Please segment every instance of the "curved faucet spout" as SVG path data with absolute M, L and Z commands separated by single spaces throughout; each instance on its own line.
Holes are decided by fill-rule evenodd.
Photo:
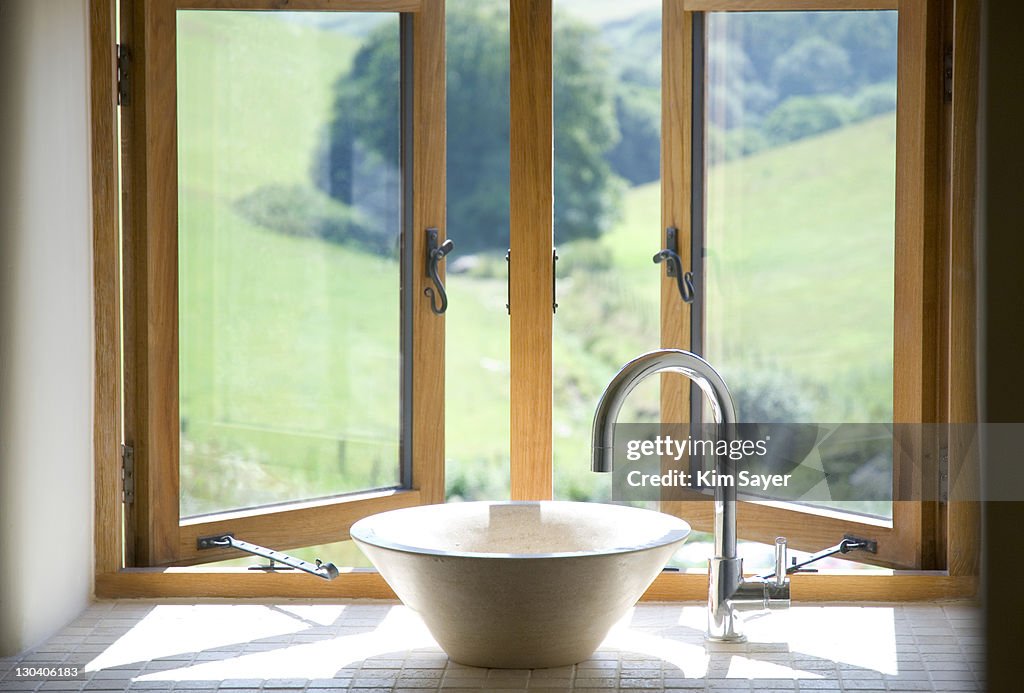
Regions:
M 768 608 L 782 608 L 789 605 L 789 581 L 783 576 L 784 568 L 777 567 L 775 576 L 780 578 L 771 583 L 761 578 L 747 579 L 743 578 L 743 561 L 737 554 L 737 516 L 736 487 L 730 483 L 718 483 L 714 489 L 714 557 L 709 560 L 708 638 L 717 641 L 740 641 L 744 639 L 737 616 L 740 611 Z M 595 414 L 592 436 L 592 469 L 596 472 L 611 472 L 613 467 L 614 427 L 624 401 L 636 385 L 650 376 L 666 371 L 681 373 L 697 384 L 709 400 L 715 419 L 719 426 L 718 437 L 731 442 L 735 440 L 736 410 L 734 401 L 721 375 L 704 359 L 685 350 L 663 349 L 643 354 L 626 364 L 613 378 L 600 399 Z M 733 478 L 733 463 L 728 455 L 715 455 L 715 468 L 718 478 Z M 785 566 L 785 539 L 780 539 L 782 548 L 777 548 L 777 565 Z
M 592 435 L 592 470 L 596 472 L 611 472 L 613 467 L 614 427 L 622 405 L 629 393 L 642 381 L 652 375 L 663 372 L 677 372 L 683 374 L 699 386 L 710 402 L 716 422 L 726 427 L 726 436 L 731 438 L 732 428 L 736 421 L 736 413 L 734 401 L 721 375 L 705 360 L 691 352 L 675 349 L 662 349 L 643 354 L 624 365 L 611 381 L 602 395 L 595 413 Z
M 721 428 L 720 435 L 724 440 L 733 440 L 735 436 L 736 412 L 734 400 L 721 375 L 704 359 L 690 352 L 676 349 L 662 349 L 643 354 L 629 362 L 614 376 L 600 399 L 595 414 L 592 436 L 592 470 L 598 472 L 611 472 L 613 467 L 614 439 L 614 426 L 623 403 L 630 392 L 647 377 L 663 372 L 677 372 L 683 374 L 700 387 L 709 401 L 716 421 Z M 717 485 L 714 490 L 714 520 L 715 552 L 718 558 L 735 559 L 737 555 L 736 514 L 736 488 L 730 485 Z M 733 462 L 726 456 L 716 456 L 715 468 L 718 475 L 733 473 Z

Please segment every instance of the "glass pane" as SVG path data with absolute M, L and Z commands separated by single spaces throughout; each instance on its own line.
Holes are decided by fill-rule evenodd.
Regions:
M 507 499 L 509 495 L 510 345 L 509 319 L 506 311 L 507 273 L 505 254 L 509 246 L 509 30 L 508 3 L 495 0 L 448 0 L 446 7 L 447 108 L 447 230 L 456 247 L 447 260 L 447 288 L 451 309 L 446 314 L 446 495 L 451 500 Z
M 704 355 L 723 373 L 736 398 L 741 422 L 887 423 L 892 421 L 895 174 L 896 11 L 853 12 L 713 13 L 707 16 L 705 287 Z M 844 482 L 892 484 L 892 449 L 885 454 L 865 450 L 866 465 Z M 829 506 L 891 518 L 890 502 L 875 500 Z
M 393 486 L 399 482 L 400 408 L 400 295 L 398 245 L 400 226 L 399 135 L 399 37 L 397 15 L 183 11 L 177 13 L 181 486 L 181 516 Z
M 603 388 L 626 361 L 660 346 L 660 273 L 651 260 L 660 238 L 660 148 L 661 0 L 643 0 L 629 3 L 582 0 L 555 0 L 553 73 L 554 103 L 554 236 L 560 258 L 556 266 L 558 310 L 554 319 L 553 365 L 554 391 L 554 496 L 559 499 L 608 501 L 611 488 L 610 476 L 590 472 L 590 435 L 595 408 Z M 658 378 L 643 382 L 631 395 L 619 419 L 623 422 L 658 421 L 660 408 Z

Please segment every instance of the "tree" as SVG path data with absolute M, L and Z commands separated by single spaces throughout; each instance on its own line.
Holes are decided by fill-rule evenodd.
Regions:
M 450 2 L 447 14 L 447 136 L 448 233 L 456 240 L 458 251 L 503 250 L 509 243 L 509 58 L 508 15 L 501 2 Z M 558 17 L 554 29 L 555 189 L 555 223 L 558 242 L 598 235 L 609 227 L 618 208 L 620 183 L 603 155 L 619 141 L 611 86 L 596 34 L 586 27 Z M 399 44 L 390 33 L 379 30 L 371 34 L 356 55 L 350 72 L 339 79 L 325 146 L 313 168 L 317 186 L 343 203 L 353 205 L 353 162 L 360 156 L 378 155 L 382 160 L 393 160 L 399 144 L 399 128 L 380 125 L 396 122 L 399 106 Z
M 835 99 L 824 96 L 815 97 L 795 96 L 786 100 L 765 119 L 764 132 L 773 143 L 779 144 L 807 137 L 839 127 L 844 124 L 844 114 Z
M 840 93 L 848 90 L 852 82 L 852 71 L 848 55 L 842 47 L 818 36 L 813 36 L 801 40 L 775 59 L 772 69 L 772 78 L 780 97 L 806 95 Z
M 708 18 L 711 39 L 708 46 L 727 40 L 731 43 L 738 43 L 744 51 L 755 74 L 745 81 L 770 85 L 772 66 L 777 58 L 801 40 L 817 33 L 812 26 L 814 13 L 802 12 L 769 12 L 765 13 L 725 13 L 713 15 Z
M 823 37 L 843 47 L 849 56 L 850 64 L 856 74 L 856 81 L 863 84 L 870 84 L 895 80 L 897 56 L 897 12 L 893 11 L 834 12 L 829 22 L 822 22 L 821 29 Z
M 613 173 L 605 155 L 620 140 L 614 106 L 613 85 L 606 55 L 593 28 L 559 15 L 555 21 L 553 41 L 554 141 L 554 219 L 556 240 L 561 243 L 579 238 L 594 238 L 606 231 L 616 217 L 621 199 L 621 182 Z
M 657 89 L 623 82 L 615 99 L 616 113 L 621 137 L 618 143 L 606 153 L 606 157 L 613 170 L 634 186 L 658 180 L 660 176 L 660 129 L 661 119 L 659 93 Z

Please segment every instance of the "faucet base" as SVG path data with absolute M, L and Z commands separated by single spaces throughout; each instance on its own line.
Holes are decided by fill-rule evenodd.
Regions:
M 741 631 L 741 626 L 732 599 L 743 583 L 743 562 L 741 558 L 723 558 L 717 556 L 709 560 L 709 584 L 707 640 L 719 642 L 742 642 L 745 638 Z
M 705 637 L 706 641 L 740 643 L 745 641 L 740 613 L 751 611 L 755 612 L 789 608 L 790 604 L 790 584 L 788 578 L 778 581 L 771 581 L 761 578 L 743 578 L 742 559 L 714 557 L 709 562 L 708 628 Z
M 703 639 L 707 642 L 741 644 L 747 642 L 748 639 L 746 635 L 739 633 L 716 635 L 706 632 Z

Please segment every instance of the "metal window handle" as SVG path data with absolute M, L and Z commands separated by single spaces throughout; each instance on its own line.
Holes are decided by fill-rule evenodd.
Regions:
M 197 538 L 197 550 L 204 550 L 220 548 L 231 548 L 270 560 L 270 566 L 259 567 L 270 572 L 282 569 L 275 564 L 279 563 L 288 568 L 302 571 L 327 580 L 332 580 L 339 576 L 339 571 L 333 563 L 324 563 L 316 558 L 314 564 L 281 552 L 235 538 L 233 532 Z
M 693 273 L 689 271 L 684 272 L 681 259 L 678 253 L 679 244 L 678 239 L 678 229 L 674 227 L 668 227 L 665 234 L 666 247 L 653 256 L 653 261 L 656 265 L 667 260 L 666 276 L 675 278 L 680 295 L 683 301 L 688 304 L 693 303 L 695 296 L 695 289 Z
M 682 268 L 682 260 L 676 252 L 670 249 L 663 249 L 653 256 L 654 263 L 659 264 L 667 259 L 669 268 L 668 276 L 675 278 L 680 295 L 683 301 L 688 304 L 693 303 L 695 296 L 695 290 L 694 286 L 693 273 L 688 271 L 684 272 Z
M 445 288 L 439 276 L 439 263 L 455 248 L 452 239 L 446 239 L 443 244 L 438 244 L 439 229 L 433 228 L 426 229 L 427 237 L 427 274 L 435 286 L 424 288 L 424 294 L 430 298 L 432 312 L 439 315 L 446 312 L 448 305 L 448 300 Z M 435 296 L 439 297 L 439 304 Z
M 780 572 L 780 565 L 785 565 L 786 559 L 786 540 L 782 537 L 776 538 L 776 551 L 775 572 L 759 576 L 765 580 L 774 578 L 777 583 L 787 574 L 817 572 L 817 569 L 805 567 L 810 564 L 837 554 L 846 554 L 852 551 L 859 550 L 874 554 L 878 552 L 878 543 L 874 540 L 861 538 L 851 535 L 845 535 L 842 541 L 838 544 L 813 554 L 801 561 L 794 556 L 789 566 Z

